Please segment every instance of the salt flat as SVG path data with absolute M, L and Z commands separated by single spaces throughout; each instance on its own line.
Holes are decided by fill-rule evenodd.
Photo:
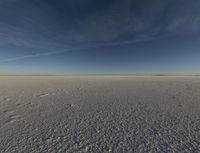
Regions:
M 69 153 L 84 152 L 100 153 L 113 152 L 176 152 L 190 152 L 194 153 L 200 152 L 200 77 L 152 77 L 94 76 L 76 77 L 52 76 L 36 77 L 25 76 L 7 77 L 0 77 L 0 153 L 61 153 L 65 152 Z

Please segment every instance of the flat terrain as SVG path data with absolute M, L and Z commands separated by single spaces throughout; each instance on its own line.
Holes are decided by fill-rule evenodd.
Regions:
M 200 77 L 118 77 L 106 76 L 70 77 L 27 77 L 5 77 L 0 77 L 0 153 L 74 153 L 78 152 L 82 153 L 87 152 L 97 153 L 116 152 L 168 152 L 166 153 L 175 152 L 195 153 L 200 152 Z

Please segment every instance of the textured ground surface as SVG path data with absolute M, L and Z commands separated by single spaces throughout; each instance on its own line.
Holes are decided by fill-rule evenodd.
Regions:
M 200 152 L 200 78 L 190 77 L 100 77 L 0 77 L 0 153 L 61 153 L 65 152 L 74 153 L 78 152 L 82 153 L 87 152 L 99 153 L 112 152 L 183 152 L 190 153 Z

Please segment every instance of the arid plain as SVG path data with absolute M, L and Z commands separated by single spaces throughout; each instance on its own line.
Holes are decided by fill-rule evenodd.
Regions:
M 86 152 L 90 153 L 121 152 L 127 153 L 128 152 L 181 152 L 194 153 L 200 152 L 200 77 L 187 77 L 147 76 L 143 77 L 129 76 L 35 76 L 0 76 L 0 153 L 7 153 L 74 153 L 78 152 L 82 153 Z

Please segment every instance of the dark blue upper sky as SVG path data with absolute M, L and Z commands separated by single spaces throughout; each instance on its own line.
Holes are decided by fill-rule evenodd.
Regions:
M 0 74 L 101 74 L 153 74 L 157 73 L 176 74 L 200 74 L 200 0 L 0 0 Z

